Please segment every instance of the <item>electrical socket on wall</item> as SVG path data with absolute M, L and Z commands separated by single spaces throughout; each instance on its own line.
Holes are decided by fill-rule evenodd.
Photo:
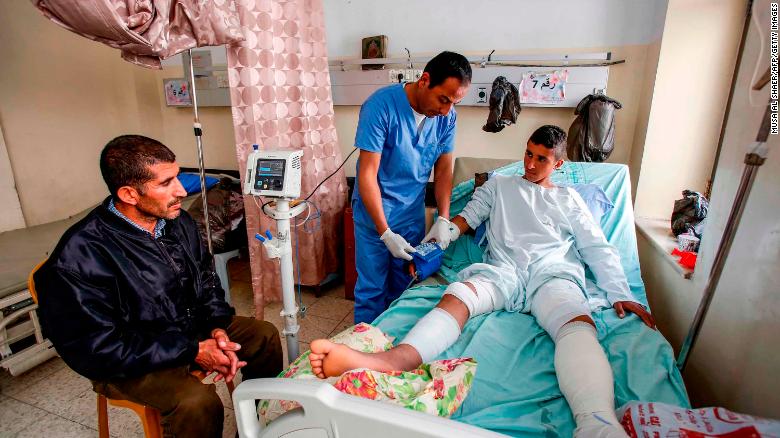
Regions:
M 478 88 L 477 99 L 477 103 L 487 103 L 487 94 L 486 87 L 480 87 Z
M 388 72 L 388 82 L 391 83 L 399 83 L 404 81 L 405 74 L 405 70 L 401 69 L 389 69 Z
M 421 76 L 424 70 L 418 69 L 388 69 L 388 82 L 390 83 L 413 82 L 417 81 Z

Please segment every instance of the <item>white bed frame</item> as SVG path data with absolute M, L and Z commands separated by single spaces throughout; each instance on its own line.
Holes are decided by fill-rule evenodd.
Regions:
M 243 438 L 272 437 L 296 438 L 421 437 L 451 438 L 456 437 L 503 437 L 503 435 L 463 423 L 415 411 L 392 404 L 370 400 L 342 393 L 325 381 L 269 378 L 243 381 L 232 394 L 239 436 Z M 298 402 L 303 408 L 293 410 L 275 419 L 265 428 L 258 419 L 256 403 L 259 399 L 289 400 Z
M 51 342 L 43 337 L 36 311 L 38 307 L 37 303 L 32 303 L 5 316 L 0 311 L 0 368 L 6 368 L 12 376 L 17 376 L 42 363 L 56 356 L 57 354 Z M 0 299 L 0 310 L 7 308 L 14 305 L 18 305 L 32 298 L 30 291 L 26 288 L 20 291 Z M 31 336 L 35 336 L 35 344 L 15 353 L 11 349 L 11 344 Z

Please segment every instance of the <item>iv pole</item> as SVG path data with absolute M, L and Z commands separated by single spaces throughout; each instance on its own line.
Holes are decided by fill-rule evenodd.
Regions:
M 189 78 L 192 100 L 194 116 L 194 120 L 193 124 L 194 132 L 198 154 L 198 160 L 201 191 L 201 197 L 202 199 L 208 251 L 213 257 L 212 238 L 210 227 L 207 196 L 203 155 L 202 136 L 202 126 L 199 120 L 196 88 L 192 57 L 192 49 L 188 49 L 187 53 L 189 68 Z

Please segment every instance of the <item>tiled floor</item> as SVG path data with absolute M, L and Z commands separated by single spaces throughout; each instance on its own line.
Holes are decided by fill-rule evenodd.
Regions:
M 0 370 L 0 438 L 13 437 L 97 437 L 96 397 L 89 381 L 69 369 L 60 358 L 54 358 L 22 375 L 13 377 L 4 370 Z M 315 339 L 332 335 L 352 325 L 353 315 L 353 302 L 343 299 L 343 285 L 337 285 L 323 291 L 323 296 L 318 298 L 304 287 L 302 293 L 302 300 L 306 310 L 304 318 L 300 319 L 299 346 L 302 352 L 308 349 L 309 343 Z M 238 315 L 251 316 L 254 311 L 248 262 L 234 259 L 229 266 L 231 273 L 231 296 Z M 126 409 L 109 407 L 109 427 L 112 437 L 143 437 L 142 425 L 135 414 Z M 219 382 L 217 388 L 225 406 L 225 437 L 234 437 L 236 429 L 231 401 L 224 383 Z M 281 331 L 284 323 L 279 315 L 282 303 L 274 303 L 265 308 L 265 319 L 271 322 Z M 287 348 L 283 337 L 282 343 L 287 363 Z

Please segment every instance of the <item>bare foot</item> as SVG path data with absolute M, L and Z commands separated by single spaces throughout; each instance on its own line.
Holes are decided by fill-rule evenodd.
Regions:
M 352 349 L 344 345 L 334 343 L 325 339 L 313 340 L 310 346 L 311 352 L 309 358 L 312 369 L 315 375 L 320 378 L 338 376 L 347 371 L 359 368 L 368 368 L 377 371 L 385 372 L 393 370 L 392 365 L 382 357 L 388 352 L 376 354 L 363 353 Z

